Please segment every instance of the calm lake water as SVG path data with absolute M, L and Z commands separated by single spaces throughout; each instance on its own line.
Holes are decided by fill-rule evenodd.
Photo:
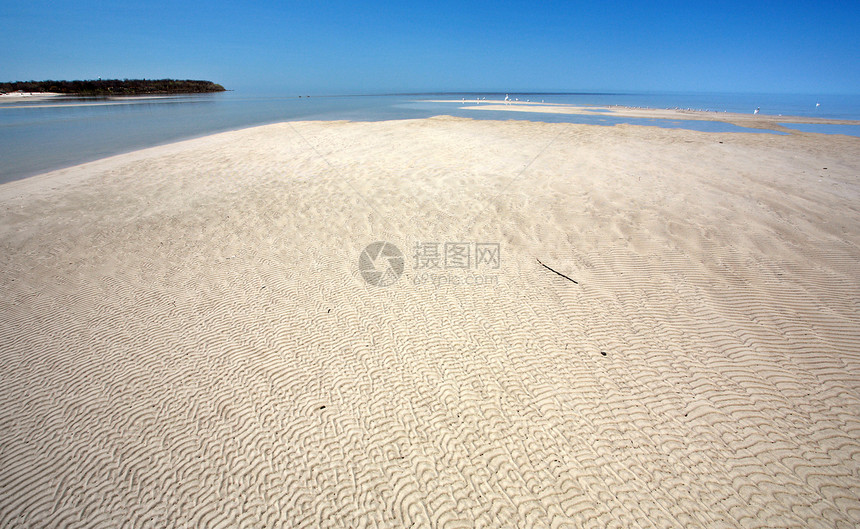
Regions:
M 442 114 L 480 119 L 519 120 L 582 123 L 610 126 L 621 123 L 628 123 L 713 132 L 768 132 L 715 122 L 684 120 L 665 120 L 512 112 L 479 111 L 464 109 L 453 103 L 428 103 L 428 99 L 503 99 L 505 94 L 421 94 L 374 96 L 299 97 L 295 95 L 252 95 L 239 92 L 183 96 L 126 98 L 120 99 L 68 98 L 23 102 L 3 102 L 0 106 L 0 183 L 125 152 L 223 131 L 289 120 L 339 120 L 370 121 L 423 118 Z M 759 106 L 764 114 L 814 116 L 837 119 L 860 119 L 860 96 L 774 96 L 747 94 L 513 94 L 509 97 L 525 100 L 598 106 L 621 105 L 660 108 L 684 108 L 749 113 Z M 838 132 L 859 135 L 856 127 Z

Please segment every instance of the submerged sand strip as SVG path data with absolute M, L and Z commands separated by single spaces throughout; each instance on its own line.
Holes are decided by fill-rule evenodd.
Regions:
M 709 133 L 642 127 L 437 119 L 369 123 L 323 122 L 286 123 L 230 132 L 133 153 L 0 186 L 0 527 L 742 527 L 853 527 L 860 520 L 860 280 L 859 140 L 840 136 Z M 483 285 L 416 283 L 415 244 L 434 241 L 499 243 L 499 269 L 472 269 L 471 275 L 496 279 Z M 406 254 L 406 272 L 394 286 L 370 288 L 358 274 L 358 255 L 367 244 L 380 240 L 394 243 Z M 579 283 L 543 269 L 537 259 Z M 462 269 L 436 272 L 466 278 Z
M 597 115 L 649 119 L 715 121 L 725 122 L 749 128 L 770 129 L 796 133 L 800 132 L 778 125 L 782 123 L 848 125 L 860 125 L 860 120 L 846 120 L 798 116 L 789 116 L 762 114 L 748 114 L 682 109 L 668 109 L 638 108 L 616 105 L 606 105 L 597 107 L 536 102 L 484 100 L 478 102 L 466 100 L 463 109 L 580 115 Z M 459 100 L 436 100 L 427 102 L 463 104 Z

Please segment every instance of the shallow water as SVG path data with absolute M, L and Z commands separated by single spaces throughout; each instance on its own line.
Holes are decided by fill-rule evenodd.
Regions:
M 860 137 L 860 125 L 819 124 L 779 123 L 784 127 L 804 132 L 827 134 L 840 134 Z
M 629 124 L 647 126 L 656 126 L 666 128 L 676 128 L 706 132 L 737 132 L 783 134 L 783 132 L 743 127 L 728 123 L 713 121 L 623 117 L 603 114 L 572 114 L 550 113 L 518 111 L 514 112 L 505 111 L 462 109 L 458 106 L 450 105 L 441 113 L 454 116 L 488 120 L 514 120 L 537 121 L 551 123 L 569 123 L 611 126 L 622 124 Z M 414 108 L 425 108 L 429 111 L 439 113 L 438 107 L 442 104 L 426 103 L 412 103 L 407 106 Z
M 102 98 L 56 98 L 33 101 L 7 101 L 0 104 L 0 183 L 125 152 L 223 131 L 289 120 L 345 120 L 368 121 L 424 118 L 442 114 L 481 119 L 522 120 L 610 125 L 626 123 L 715 132 L 766 132 L 718 122 L 629 118 L 600 115 L 572 115 L 518 112 L 474 111 L 449 103 L 427 103 L 425 99 L 503 99 L 505 94 L 435 94 L 368 96 L 300 97 L 293 95 L 262 95 L 229 92 L 217 94 L 106 99 Z M 812 97 L 729 95 L 616 94 L 511 94 L 512 99 L 599 106 L 617 105 L 690 108 L 747 112 L 754 103 L 765 111 L 768 107 L 763 100 L 782 113 L 856 119 L 860 114 L 857 98 L 823 100 L 822 107 L 816 107 Z

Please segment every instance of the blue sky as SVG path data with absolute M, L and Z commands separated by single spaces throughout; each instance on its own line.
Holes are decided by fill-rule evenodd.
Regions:
M 289 93 L 370 93 L 412 91 L 567 91 L 571 90 L 826 93 L 860 94 L 860 8 L 856 2 L 760 2 L 751 7 L 740 2 L 431 2 L 259 2 L 252 6 L 218 0 L 178 2 L 144 1 L 125 2 L 0 0 L 1 80 L 112 78 L 197 78 L 217 81 L 232 89 L 285 91 Z

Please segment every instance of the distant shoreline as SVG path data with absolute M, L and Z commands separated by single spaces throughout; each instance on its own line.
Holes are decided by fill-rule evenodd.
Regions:
M 17 94 L 43 95 L 47 96 L 64 95 L 93 96 L 158 95 L 223 92 L 227 90 L 221 85 L 207 80 L 185 80 L 163 79 L 154 80 L 140 79 L 117 79 L 105 80 L 90 80 L 60 81 L 56 80 L 36 81 L 21 81 L 0 83 L 0 94 L 7 96 Z

